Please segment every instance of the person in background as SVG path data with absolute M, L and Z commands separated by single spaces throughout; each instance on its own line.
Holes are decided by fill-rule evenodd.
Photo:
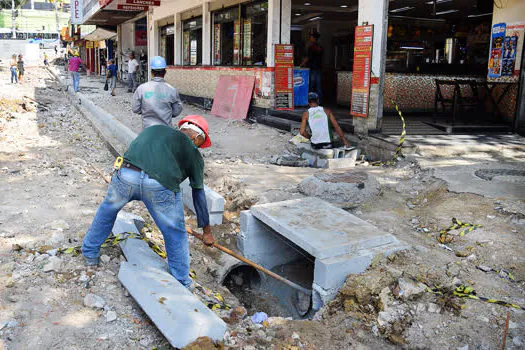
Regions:
M 178 116 L 182 111 L 182 102 L 176 89 L 164 81 L 164 77 L 166 73 L 166 62 L 164 57 L 156 56 L 151 59 L 150 64 L 152 80 L 140 85 L 136 90 L 133 96 L 132 103 L 132 112 L 142 115 L 142 120 L 143 128 L 158 124 L 172 126 L 172 118 Z
M 21 84 L 23 79 L 24 73 L 24 65 L 23 56 L 24 55 L 20 54 L 18 56 L 17 66 L 18 72 L 18 79 Z
M 80 65 L 82 64 L 82 60 L 80 59 L 79 55 L 76 51 L 68 61 L 67 68 L 71 75 L 72 80 L 73 88 L 75 92 L 78 92 L 79 88 L 79 81 L 80 77 L 79 72 Z
M 107 68 L 107 78 L 109 82 L 109 87 L 111 96 L 115 96 L 115 91 L 117 80 L 117 73 L 118 69 L 116 65 L 114 64 L 114 60 L 110 58 L 109 62 L 109 66 Z
M 11 81 L 12 85 L 14 83 L 18 83 L 17 62 L 17 58 L 16 54 L 13 54 L 11 59 L 10 62 Z
M 55 55 L 59 54 L 58 53 L 58 44 L 54 46 Z
M 49 66 L 48 60 L 48 56 L 47 53 L 44 53 L 44 64 L 45 66 Z
M 322 65 L 324 50 L 322 46 L 318 42 L 320 34 L 316 32 L 312 32 L 310 36 L 310 44 L 308 48 L 308 53 L 306 58 L 302 61 L 301 67 L 308 67 L 310 70 L 310 91 L 317 93 L 320 102 L 322 99 L 322 90 L 321 83 L 322 69 Z
M 336 131 L 345 146 L 350 147 L 349 143 L 346 139 L 343 132 L 332 113 L 329 109 L 319 106 L 319 96 L 315 93 L 312 92 L 308 94 L 308 98 L 309 110 L 303 113 L 300 129 L 300 133 L 303 137 L 311 139 L 310 140 L 312 148 L 317 149 L 326 149 L 333 148 L 333 133 L 332 129 Z M 311 135 L 309 135 L 306 128 L 307 124 L 310 127 Z
M 137 88 L 137 84 L 136 80 L 137 76 L 137 72 L 139 64 L 135 57 L 134 53 L 131 53 L 129 57 L 128 66 L 128 92 L 132 92 L 134 93 Z

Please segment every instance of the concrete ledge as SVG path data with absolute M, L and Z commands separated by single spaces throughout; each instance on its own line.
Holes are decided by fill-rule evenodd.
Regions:
M 226 324 L 186 288 L 167 272 L 153 267 L 137 266 L 128 262 L 122 262 L 118 277 L 121 282 L 173 347 L 182 348 L 200 337 L 209 337 L 214 340 L 222 340 L 227 329 Z
M 213 226 L 222 224 L 225 200 L 222 196 L 205 185 L 204 187 L 206 198 L 208 210 L 210 218 L 210 225 Z M 190 186 L 189 179 L 187 179 L 180 184 L 184 205 L 194 213 L 195 211 L 192 195 L 192 190 Z

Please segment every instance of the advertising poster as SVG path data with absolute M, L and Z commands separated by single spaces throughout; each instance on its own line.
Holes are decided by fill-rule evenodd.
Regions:
M 190 33 L 189 31 L 185 31 L 184 33 L 183 31 L 183 63 L 184 65 L 188 65 L 190 61 Z
M 503 47 L 505 39 L 506 29 L 506 23 L 501 23 L 493 25 L 492 29 L 491 40 L 491 44 L 489 53 L 488 72 L 488 78 L 496 78 L 501 77 L 502 73 L 502 63 Z
M 294 110 L 294 98 L 293 94 L 294 86 L 294 72 L 293 64 L 294 52 L 293 45 L 281 44 L 275 44 L 274 50 L 275 60 L 275 110 Z
M 197 45 L 197 40 L 191 40 L 190 45 L 190 65 L 196 65 L 197 63 L 197 49 L 198 43 Z
M 367 117 L 368 115 L 368 111 L 370 87 L 370 75 L 373 39 L 373 25 L 369 25 L 365 26 L 357 26 L 355 30 L 354 57 L 352 80 L 351 113 L 352 116 Z
M 252 23 L 250 19 L 246 19 L 248 20 L 244 20 L 243 37 L 243 60 L 245 64 L 251 65 L 252 63 L 252 41 L 251 43 L 252 35 Z
M 241 25 L 239 20 L 234 21 L 234 40 L 233 55 L 234 65 L 239 65 L 242 63 L 240 62 L 241 56 L 240 46 L 241 42 Z
M 214 65 L 220 65 L 221 63 L 221 24 L 219 23 L 214 25 L 214 30 L 213 51 L 213 61 Z
M 135 23 L 135 46 L 147 46 L 147 24 L 145 23 Z
M 523 49 L 525 29 L 525 22 L 520 22 L 518 23 L 510 23 L 506 25 L 506 33 L 503 46 L 502 71 L 502 76 L 519 76 L 521 61 L 521 54 Z

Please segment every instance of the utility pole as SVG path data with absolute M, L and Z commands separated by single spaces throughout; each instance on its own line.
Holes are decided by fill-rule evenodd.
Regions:
M 12 6 L 12 38 L 15 39 L 16 39 L 16 26 L 15 19 L 16 21 L 15 8 L 15 1 L 13 0 L 11 0 Z

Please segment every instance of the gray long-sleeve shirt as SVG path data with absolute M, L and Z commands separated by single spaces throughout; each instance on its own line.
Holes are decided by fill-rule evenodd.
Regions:
M 139 86 L 134 93 L 132 103 L 132 112 L 142 115 L 143 125 L 143 129 L 153 125 L 163 125 L 172 126 L 172 118 L 178 116 L 182 111 L 182 103 L 180 98 L 176 89 L 170 85 L 162 78 L 155 76 L 152 80 Z

